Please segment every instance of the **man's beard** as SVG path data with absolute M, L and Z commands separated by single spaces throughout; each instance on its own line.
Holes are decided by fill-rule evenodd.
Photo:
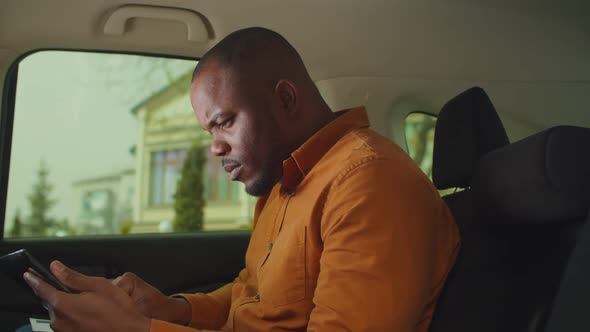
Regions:
M 266 166 L 261 171 L 262 176 L 258 179 L 257 179 L 250 185 L 245 188 L 246 192 L 250 195 L 259 197 L 264 195 L 268 193 L 272 188 L 276 182 L 272 177 L 271 170 L 270 172 L 270 167 Z

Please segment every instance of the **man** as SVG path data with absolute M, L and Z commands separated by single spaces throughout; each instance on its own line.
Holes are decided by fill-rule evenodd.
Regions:
M 52 325 L 58 331 L 191 331 L 195 329 L 233 331 L 426 331 L 442 286 L 453 263 L 459 246 L 458 232 L 450 213 L 427 178 L 398 146 L 368 128 L 367 114 L 363 107 L 334 113 L 322 98 L 296 50 L 279 34 L 263 28 L 250 28 L 231 33 L 203 57 L 194 72 L 191 90 L 191 102 L 198 121 L 212 136 L 211 153 L 223 157 L 223 165 L 231 179 L 243 182 L 248 193 L 258 196 L 253 230 L 246 256 L 246 265 L 234 282 L 208 294 L 184 294 L 168 297 L 129 272 L 111 282 L 104 279 L 82 276 L 55 261 L 51 266 L 52 272 L 68 286 L 82 292 L 75 295 L 60 293 L 29 273 L 25 277 L 37 294 L 49 305 Z

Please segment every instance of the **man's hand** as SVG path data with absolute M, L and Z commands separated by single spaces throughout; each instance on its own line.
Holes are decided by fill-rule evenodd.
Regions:
M 186 325 L 190 322 L 191 316 L 191 308 L 189 303 L 183 298 L 177 298 L 167 297 L 157 289 L 144 281 L 133 273 L 128 272 L 117 278 L 111 282 L 125 291 L 131 298 L 141 313 L 148 317 L 173 323 L 182 325 Z
M 48 307 L 52 329 L 61 332 L 92 332 L 96 331 L 123 332 L 148 332 L 150 328 L 150 319 L 142 314 L 136 307 L 132 300 L 125 291 L 111 284 L 109 280 L 103 278 L 89 277 L 76 272 L 66 267 L 55 260 L 50 267 L 52 273 L 67 287 L 80 291 L 80 294 L 69 294 L 55 289 L 34 273 L 28 271 L 24 275 L 25 280 L 37 295 Z

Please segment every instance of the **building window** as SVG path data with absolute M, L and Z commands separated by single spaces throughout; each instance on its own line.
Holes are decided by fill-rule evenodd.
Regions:
M 86 192 L 83 197 L 80 218 L 81 226 L 80 224 L 81 231 L 88 233 L 101 234 L 109 234 L 113 232 L 115 225 L 113 225 L 115 210 L 115 196 L 111 191 L 107 189 Z
M 151 156 L 151 183 L 150 204 L 154 206 L 172 205 L 174 201 L 174 195 L 176 191 L 176 186 L 181 174 L 183 163 L 187 153 L 187 149 L 176 149 L 178 150 L 161 151 L 153 152 Z
M 239 201 L 239 196 L 241 188 L 237 182 L 232 182 L 222 166 L 221 161 L 221 157 L 214 157 L 208 149 L 207 164 L 207 169 L 204 180 L 205 186 L 205 197 L 207 201 L 216 202 L 235 202 Z
M 151 182 L 150 205 L 155 206 L 161 206 L 172 205 L 174 202 L 174 195 L 176 191 L 176 185 L 182 174 L 182 167 L 187 154 L 187 149 L 176 149 L 178 150 L 160 151 L 152 153 L 151 166 Z M 204 198 L 209 202 L 238 202 L 241 188 L 238 183 L 231 181 L 222 166 L 221 161 L 221 157 L 215 157 L 208 151 L 206 166 L 206 172 L 203 174 L 204 178 Z

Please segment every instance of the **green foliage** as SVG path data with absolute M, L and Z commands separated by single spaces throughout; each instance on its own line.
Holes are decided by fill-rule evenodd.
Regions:
M 434 131 L 436 123 L 436 118 L 430 115 L 419 113 L 412 113 L 408 117 L 412 116 L 414 120 L 410 123 L 406 122 L 406 139 L 408 146 L 408 151 L 411 157 L 429 178 L 431 178 L 432 172 L 432 163 L 424 163 L 428 156 L 432 156 L 432 146 L 429 146 L 429 142 L 431 143 L 434 135 Z
M 62 220 L 54 221 L 52 227 L 47 230 L 46 231 L 46 235 L 51 236 L 69 236 L 78 234 L 78 230 L 71 226 L 67 218 L 63 218 Z
M 133 223 L 134 222 L 130 219 L 125 221 L 124 221 L 120 227 L 119 232 L 121 234 L 130 234 L 132 229 Z
M 20 209 L 17 209 L 13 220 L 13 224 L 11 230 L 9 234 L 10 237 L 18 237 L 22 236 L 23 230 L 23 226 L 21 218 L 21 214 Z
M 42 160 L 37 175 L 37 182 L 34 184 L 32 192 L 29 196 L 30 208 L 31 214 L 28 219 L 31 235 L 42 236 L 47 235 L 48 231 L 55 223 L 53 219 L 48 216 L 49 210 L 55 205 L 55 201 L 50 198 L 50 194 L 53 186 L 48 181 L 48 177 L 49 171 Z
M 204 148 L 195 143 L 189 150 L 183 165 L 182 175 L 178 182 L 175 197 L 174 210 L 175 208 L 175 216 L 173 224 L 174 231 L 195 231 L 202 230 L 203 226 L 203 209 L 205 205 L 204 194 L 203 173 L 206 157 Z
M 239 226 L 240 231 L 241 230 L 245 230 L 252 231 L 253 229 L 253 222 L 251 219 L 247 224 L 243 224 Z

